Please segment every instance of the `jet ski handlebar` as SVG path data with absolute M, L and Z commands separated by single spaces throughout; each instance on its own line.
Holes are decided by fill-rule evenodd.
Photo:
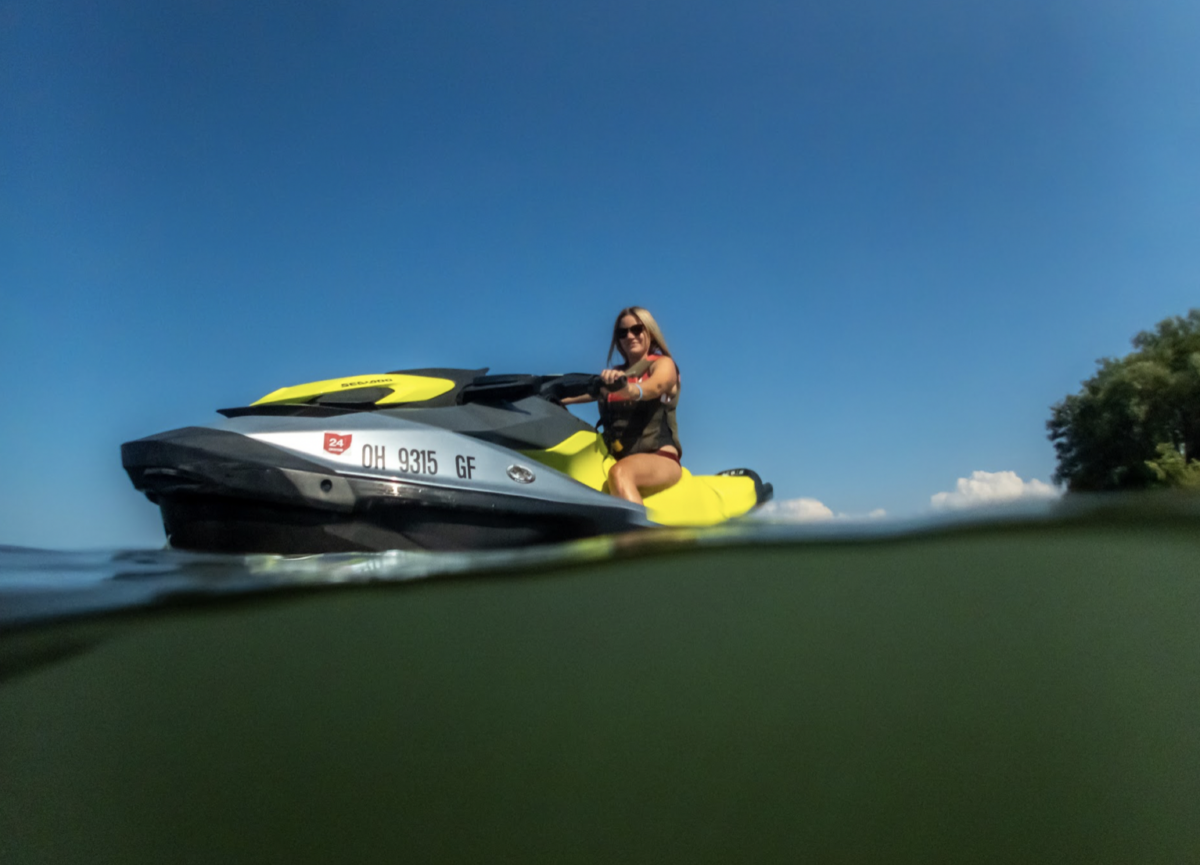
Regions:
M 624 375 L 609 385 L 605 385 L 600 375 L 586 373 L 569 373 L 569 374 L 541 377 L 538 395 L 547 400 L 557 404 L 564 399 L 584 396 L 601 397 L 608 391 L 620 389 L 625 386 L 626 380 Z
M 621 375 L 616 378 L 610 383 L 604 383 L 600 375 L 594 376 L 594 390 L 591 394 L 598 397 L 601 396 L 606 392 L 614 392 L 623 389 L 627 383 L 627 376 Z
M 584 373 L 571 373 L 562 375 L 546 376 L 522 375 L 487 375 L 477 377 L 463 388 L 457 399 L 458 403 L 514 401 L 529 396 L 538 396 L 555 403 L 561 403 L 562 399 L 583 396 L 602 397 L 605 393 L 621 389 L 626 385 L 627 377 L 623 375 L 606 385 L 599 375 Z

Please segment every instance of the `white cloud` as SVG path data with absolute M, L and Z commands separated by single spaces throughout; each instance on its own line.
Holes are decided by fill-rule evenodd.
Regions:
M 818 500 L 810 498 L 799 498 L 780 501 L 776 500 L 769 502 L 757 511 L 758 514 L 775 519 L 782 519 L 797 522 L 821 522 L 834 519 L 834 514 L 832 510 Z
M 837 513 L 818 500 L 810 498 L 797 498 L 779 501 L 771 501 L 758 510 L 756 514 L 769 519 L 801 523 L 827 522 L 837 520 L 852 520 L 875 519 L 886 516 L 885 509 L 875 509 L 865 516 Z
M 1021 499 L 1049 499 L 1058 497 L 1061 493 L 1052 486 L 1036 479 L 1024 481 L 1013 471 L 990 472 L 974 471 L 970 478 L 959 478 L 954 492 L 939 492 L 931 496 L 931 505 L 936 510 L 958 509 L 1012 502 Z

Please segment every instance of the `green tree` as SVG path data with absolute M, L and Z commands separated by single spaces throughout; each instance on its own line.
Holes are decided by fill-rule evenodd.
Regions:
M 1069 491 L 1099 491 L 1173 486 L 1194 488 L 1200 484 L 1200 309 L 1191 309 L 1186 317 L 1172 317 L 1161 322 L 1151 331 L 1143 331 L 1132 339 L 1135 351 L 1121 359 L 1101 358 L 1095 376 L 1083 382 L 1083 389 L 1054 405 L 1047 428 L 1059 459 L 1054 481 L 1066 484 Z

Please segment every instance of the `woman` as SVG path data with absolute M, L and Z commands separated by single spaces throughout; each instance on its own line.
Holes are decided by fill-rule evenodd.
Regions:
M 680 388 L 680 376 L 657 322 L 645 308 L 628 306 L 617 315 L 608 355 L 609 364 L 616 349 L 625 361 L 618 367 L 603 370 L 601 377 L 606 386 L 613 386 L 600 399 L 600 419 L 605 441 L 616 463 L 608 474 L 609 491 L 614 495 L 641 504 L 643 491 L 664 489 L 681 480 L 681 450 L 675 416 Z M 591 401 L 592 397 L 581 397 L 571 402 Z M 623 377 L 627 380 L 623 387 L 615 385 Z

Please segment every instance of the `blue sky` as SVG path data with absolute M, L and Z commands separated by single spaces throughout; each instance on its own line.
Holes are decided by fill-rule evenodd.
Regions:
M 0 543 L 51 546 L 156 546 L 162 539 L 155 509 L 132 490 L 119 465 L 121 441 L 215 418 L 214 408 L 244 404 L 282 385 L 341 375 L 423 366 L 490 366 L 496 373 L 599 370 L 614 312 L 636 302 L 659 316 L 684 374 L 680 419 L 686 464 L 698 473 L 749 465 L 775 484 L 780 499 L 815 498 L 837 513 L 914 515 L 975 471 L 1049 480 L 1055 460 L 1043 428 L 1050 406 L 1092 373 L 1096 357 L 1126 353 L 1132 334 L 1200 303 L 1200 9 L 1193 1 L 841 2 L 478 3 L 0 2 L 0 364 L 7 382 L 0 422 Z

